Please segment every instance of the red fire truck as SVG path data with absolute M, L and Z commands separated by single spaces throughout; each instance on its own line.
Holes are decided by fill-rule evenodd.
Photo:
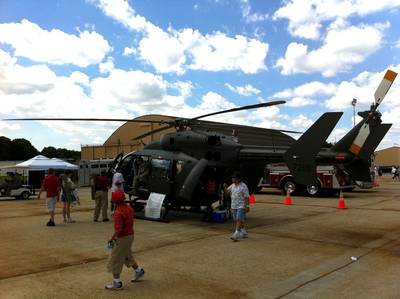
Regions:
M 281 188 L 286 194 L 290 189 L 292 194 L 296 194 L 304 193 L 309 196 L 316 196 L 324 193 L 328 195 L 336 195 L 341 189 L 344 191 L 352 191 L 355 187 L 347 173 L 343 170 L 336 166 L 328 165 L 321 165 L 317 167 L 317 173 L 318 185 L 300 185 L 296 184 L 287 166 L 283 164 L 267 164 L 264 173 L 264 177 L 260 179 L 260 182 L 258 186 L 258 191 L 265 187 Z

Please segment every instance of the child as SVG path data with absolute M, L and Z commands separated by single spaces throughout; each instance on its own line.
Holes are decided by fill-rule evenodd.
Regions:
M 134 269 L 133 275 L 131 282 L 137 281 L 145 272 L 143 268 L 139 267 L 132 255 L 131 247 L 132 247 L 134 236 L 133 224 L 134 220 L 134 211 L 130 206 L 124 203 L 125 195 L 122 191 L 117 190 L 112 193 L 112 201 L 116 206 L 114 216 L 114 227 L 115 231 L 109 242 L 114 245 L 107 267 L 108 272 L 113 273 L 113 282 L 105 286 L 106 289 L 111 290 L 117 290 L 122 289 L 122 282 L 120 279 L 120 273 L 122 272 L 123 264 Z M 118 181 L 116 184 L 117 187 L 122 183 Z

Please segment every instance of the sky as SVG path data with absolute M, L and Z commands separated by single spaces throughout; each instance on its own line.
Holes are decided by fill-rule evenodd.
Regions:
M 400 0 L 287 0 L 283 1 L 251 0 L 80 0 L 71 1 L 65 0 L 0 0 L 0 118 L 53 117 L 133 118 L 148 114 L 162 114 L 183 117 L 192 117 L 221 110 L 275 100 L 285 100 L 287 104 L 209 117 L 204 119 L 269 128 L 304 131 L 325 112 L 343 110 L 344 114 L 329 138 L 333 142 L 340 139 L 353 125 L 352 99 L 357 98 L 356 112 L 366 110 L 374 100 L 374 93 L 386 70 L 400 71 Z M 0 122 L 0 136 L 28 139 L 40 151 L 45 145 L 79 150 L 82 145 L 102 144 L 123 123 L 107 122 Z M 400 75 L 379 108 L 384 122 L 394 124 L 379 148 L 400 145 Z

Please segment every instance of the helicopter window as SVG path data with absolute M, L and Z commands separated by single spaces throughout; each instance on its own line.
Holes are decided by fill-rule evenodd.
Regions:
M 208 139 L 208 145 L 215 146 L 221 145 L 221 140 L 220 136 L 209 136 Z
M 153 173 L 158 173 L 163 177 L 167 178 L 168 176 L 171 164 L 171 160 L 157 159 L 152 159 L 151 162 L 153 169 Z
M 171 162 L 170 160 L 158 159 L 152 159 L 152 166 L 157 168 L 161 168 L 167 170 L 170 168 L 170 164 Z

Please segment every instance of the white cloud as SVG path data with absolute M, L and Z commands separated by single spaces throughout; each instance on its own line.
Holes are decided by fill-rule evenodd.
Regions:
M 225 33 L 215 32 L 211 34 L 203 35 L 199 31 L 188 28 L 177 30 L 171 28 L 167 31 L 163 30 L 136 13 L 126 0 L 118 0 L 114 1 L 108 0 L 93 0 L 93 2 L 102 10 L 104 14 L 116 20 L 129 29 L 141 33 L 144 37 L 140 40 L 138 49 L 139 57 L 147 63 L 153 66 L 158 72 L 163 73 L 174 72 L 178 74 L 182 74 L 188 69 L 214 71 L 241 71 L 245 73 L 253 74 L 266 69 L 264 61 L 268 52 L 268 44 L 256 39 L 248 38 L 242 35 L 237 35 L 234 37 L 229 37 Z
M 106 74 L 111 72 L 114 68 L 114 59 L 111 57 L 107 57 L 106 61 L 99 64 L 99 70 L 101 74 Z
M 0 122 L 0 136 L 6 136 L 11 131 L 15 131 L 20 129 L 22 127 L 18 124 L 12 124 L 4 122 Z
M 227 83 L 225 83 L 225 86 L 231 91 L 243 96 L 250 96 L 255 95 L 260 93 L 261 91 L 258 89 L 249 84 L 248 84 L 244 86 L 232 86 L 231 84 Z
M 246 22 L 250 23 L 264 21 L 268 19 L 268 14 L 251 13 L 251 6 L 249 2 L 249 0 L 240 0 L 240 5 L 242 13 L 242 17 Z
M 285 2 L 284 6 L 279 8 L 275 13 L 273 17 L 274 20 L 283 19 L 288 19 L 289 21 L 288 29 L 291 34 L 298 37 L 313 39 L 318 39 L 320 35 L 320 31 L 323 22 L 328 22 L 333 21 L 339 18 L 344 19 L 353 15 L 362 16 L 393 8 L 400 6 L 400 0 L 383 0 L 379 1 L 373 0 L 327 0 L 323 1 L 317 0 L 290 0 Z
M 278 92 L 273 95 L 274 98 L 280 98 L 301 97 L 310 97 L 320 95 L 329 95 L 333 94 L 336 90 L 335 84 L 331 83 L 326 84 L 318 81 L 312 81 L 314 82 L 309 82 L 292 89 L 286 89 L 282 91 Z
M 290 100 L 286 102 L 286 106 L 291 107 L 301 107 L 311 105 L 313 105 L 317 103 L 317 101 L 312 99 L 300 97 L 295 97 Z
M 297 115 L 291 122 L 291 125 L 298 130 L 301 129 L 307 129 L 315 122 L 313 121 L 302 114 L 299 114 L 301 115 Z
M 21 94 L 46 91 L 54 87 L 56 76 L 46 65 L 35 65 L 27 67 L 23 67 L 17 64 L 16 63 L 16 59 L 11 57 L 8 53 L 0 49 L 0 90 L 5 94 Z
M 320 72 L 323 76 L 330 77 L 335 75 L 339 72 L 344 72 L 349 70 L 352 65 L 359 63 L 363 61 L 382 46 L 383 30 L 389 26 L 389 24 L 376 24 L 370 25 L 353 26 L 344 28 L 329 28 L 323 44 L 321 48 L 309 51 L 307 45 L 293 42 L 289 44 L 284 57 L 279 59 L 276 64 L 276 67 L 281 68 L 281 73 L 285 75 L 300 73 L 309 73 Z
M 189 67 L 190 69 L 214 71 L 226 71 L 240 70 L 247 74 L 253 74 L 266 69 L 264 62 L 268 51 L 268 44 L 259 41 L 255 39 L 250 39 L 241 35 L 237 35 L 233 38 L 227 36 L 223 33 L 218 32 L 211 35 L 207 35 L 200 38 L 199 43 L 189 50 L 190 53 L 193 57 L 193 63 Z
M 90 82 L 90 80 L 89 76 L 83 73 L 78 71 L 74 71 L 70 76 L 70 80 L 71 79 L 73 83 L 81 84 L 85 86 L 88 86 Z
M 73 64 L 82 67 L 86 67 L 89 65 L 99 63 L 111 49 L 107 41 L 99 34 L 93 31 L 92 32 L 86 31 L 80 32 L 78 36 L 71 34 L 67 34 L 60 30 L 56 29 L 49 31 L 41 28 L 36 24 L 25 19 L 18 23 L 10 23 L 0 24 L 0 43 L 10 44 L 15 50 L 14 55 L 28 58 L 34 61 L 58 65 L 67 64 Z
M 123 55 L 126 56 L 135 55 L 137 54 L 137 50 L 135 48 L 131 47 L 125 47 L 124 50 Z

